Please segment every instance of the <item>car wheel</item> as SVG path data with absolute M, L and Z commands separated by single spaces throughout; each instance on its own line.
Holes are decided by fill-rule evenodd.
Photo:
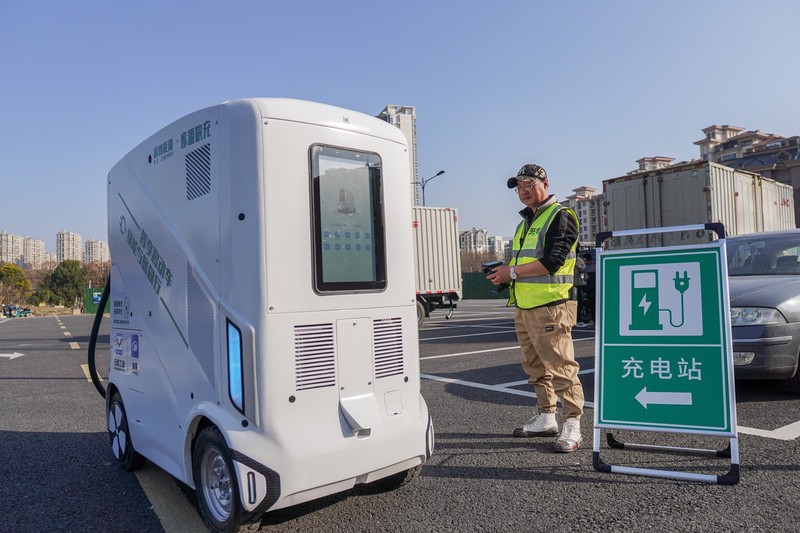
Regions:
M 418 477 L 422 467 L 422 465 L 418 465 L 412 468 L 375 481 L 374 480 L 373 485 L 385 491 L 390 491 L 398 489 L 403 486 L 406 485 Z
M 798 368 L 794 376 L 786 380 L 787 389 L 790 393 L 800 395 L 800 362 Z
M 112 397 L 109 406 L 107 414 L 107 426 L 109 434 L 112 452 L 117 460 L 119 466 L 128 471 L 135 470 L 142 467 L 146 463 L 146 459 L 135 450 L 132 444 L 126 412 L 119 393 L 115 392 Z
M 208 526 L 215 532 L 234 532 L 239 531 L 242 518 L 242 510 L 237 481 L 230 450 L 218 429 L 213 426 L 202 430 L 195 441 L 193 457 L 193 474 L 198 502 L 203 516 Z

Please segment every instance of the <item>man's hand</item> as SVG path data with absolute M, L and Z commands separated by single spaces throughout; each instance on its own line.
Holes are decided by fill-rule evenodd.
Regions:
M 500 265 L 502 266 L 495 267 L 492 271 L 486 278 L 494 285 L 499 285 L 502 283 L 507 283 L 511 280 L 510 273 L 510 267 L 507 265 Z

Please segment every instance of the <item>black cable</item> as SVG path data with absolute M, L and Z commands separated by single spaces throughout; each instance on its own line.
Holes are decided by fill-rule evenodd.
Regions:
M 102 321 L 103 315 L 108 299 L 110 291 L 110 275 L 107 279 L 99 304 L 95 317 L 90 337 L 88 349 L 88 365 L 90 376 L 95 387 L 102 397 L 106 399 L 106 390 L 101 383 L 96 369 L 95 360 L 95 353 L 96 343 L 100 325 Z

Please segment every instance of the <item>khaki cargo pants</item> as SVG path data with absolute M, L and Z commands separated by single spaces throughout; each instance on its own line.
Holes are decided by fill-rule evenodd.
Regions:
M 578 418 L 583 414 L 584 398 L 582 386 L 578 378 L 579 366 L 575 359 L 571 331 L 576 319 L 577 301 L 566 301 L 560 304 L 529 309 L 517 309 L 515 315 L 515 328 L 521 347 L 523 369 L 529 377 L 529 383 L 533 386 L 538 398 L 539 413 L 555 413 L 557 397 L 561 398 L 563 409 L 563 419 Z

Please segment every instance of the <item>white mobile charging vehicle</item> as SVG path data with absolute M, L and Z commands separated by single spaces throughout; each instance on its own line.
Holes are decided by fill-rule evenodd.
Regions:
M 346 490 L 357 484 L 375 482 L 390 490 L 413 479 L 433 450 L 433 427 L 420 385 L 407 141 L 400 130 L 376 118 L 327 105 L 288 99 L 242 99 L 194 112 L 159 131 L 124 157 L 108 174 L 108 228 L 112 262 L 110 281 L 111 361 L 106 397 L 108 428 L 114 455 L 124 468 L 133 469 L 148 459 L 196 491 L 205 522 L 214 530 L 229 531 L 270 511 Z

